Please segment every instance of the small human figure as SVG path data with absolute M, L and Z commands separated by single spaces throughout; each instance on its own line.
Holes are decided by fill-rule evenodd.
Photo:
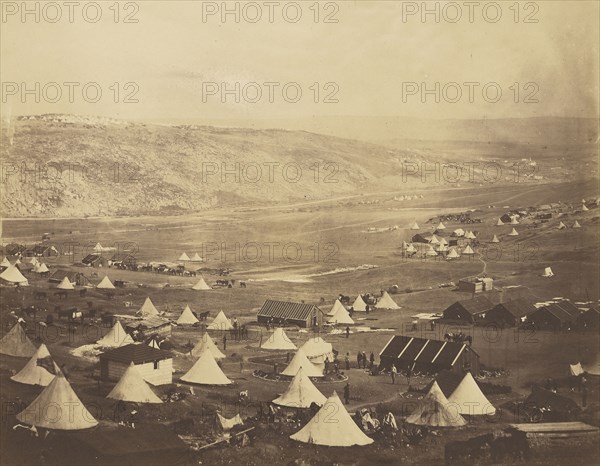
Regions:
M 364 350 L 362 353 L 362 357 L 363 369 L 366 369 L 367 365 L 367 358 L 366 353 Z
M 227 337 L 225 334 L 223 337 L 223 346 L 224 352 L 227 348 Z
M 346 331 L 346 338 L 349 338 L 350 331 L 349 326 L 346 326 L 345 333 Z
M 346 353 L 345 360 L 345 364 L 346 370 L 350 370 L 350 362 L 349 353 Z
M 359 368 L 360 370 L 362 363 L 362 353 L 359 351 L 357 354 L 357 368 Z
M 395 378 L 397 373 L 397 369 L 396 369 L 395 365 L 392 365 L 391 372 L 391 376 L 392 384 L 395 384 Z
M 370 364 L 369 368 L 372 368 L 374 365 L 375 357 L 372 351 L 369 358 Z
M 274 374 L 278 374 L 278 364 L 276 361 L 274 364 Z
M 347 383 L 344 388 L 344 394 L 345 404 L 349 404 L 350 398 L 350 387 L 349 383 Z

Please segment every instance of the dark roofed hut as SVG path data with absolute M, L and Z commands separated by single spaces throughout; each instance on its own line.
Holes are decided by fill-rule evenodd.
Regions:
M 526 299 L 517 299 L 501 303 L 499 303 L 486 313 L 484 320 L 489 323 L 494 323 L 503 326 L 517 326 L 521 324 L 523 318 L 536 311 L 535 305 Z
M 148 345 L 143 344 L 129 344 L 100 354 L 100 376 L 103 381 L 118 381 L 127 369 L 132 361 L 140 374 L 145 380 L 153 385 L 162 385 L 172 383 L 172 377 L 173 365 L 171 353 L 167 351 L 153 348 Z
M 453 321 L 459 321 L 469 323 L 474 323 L 485 320 L 487 312 L 494 307 L 494 304 L 485 296 L 480 295 L 468 300 L 457 301 L 443 311 L 443 319 Z
M 387 369 L 391 368 L 392 364 L 399 370 L 413 370 L 430 373 L 437 373 L 444 370 L 449 370 L 462 375 L 469 370 L 475 376 L 479 376 L 479 355 L 469 346 L 465 344 L 446 341 L 432 340 L 414 337 L 396 335 L 391 338 L 380 353 L 381 367 Z
M 266 300 L 257 315 L 257 321 L 262 324 L 272 323 L 280 325 L 283 324 L 296 325 L 302 328 L 309 328 L 322 325 L 324 313 L 315 305 L 302 303 L 271 300 Z

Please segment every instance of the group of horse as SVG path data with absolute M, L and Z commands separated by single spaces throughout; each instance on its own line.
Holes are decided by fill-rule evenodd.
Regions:
M 471 335 L 467 335 L 462 332 L 454 333 L 450 332 L 452 333 L 446 333 L 444 336 L 444 340 L 457 343 L 464 343 L 466 342 L 469 346 L 471 345 L 473 340 Z

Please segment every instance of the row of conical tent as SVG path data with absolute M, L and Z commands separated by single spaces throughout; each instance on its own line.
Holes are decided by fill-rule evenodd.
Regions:
M 200 254 L 196 253 L 190 258 L 184 251 L 179 257 L 178 260 L 181 261 L 200 262 L 204 261 L 203 260 L 199 255 Z

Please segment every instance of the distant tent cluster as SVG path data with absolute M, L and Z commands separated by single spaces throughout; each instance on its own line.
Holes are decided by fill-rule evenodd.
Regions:
M 199 255 L 197 252 L 191 258 L 184 252 L 179 256 L 178 261 L 191 262 L 202 262 L 203 260 Z

